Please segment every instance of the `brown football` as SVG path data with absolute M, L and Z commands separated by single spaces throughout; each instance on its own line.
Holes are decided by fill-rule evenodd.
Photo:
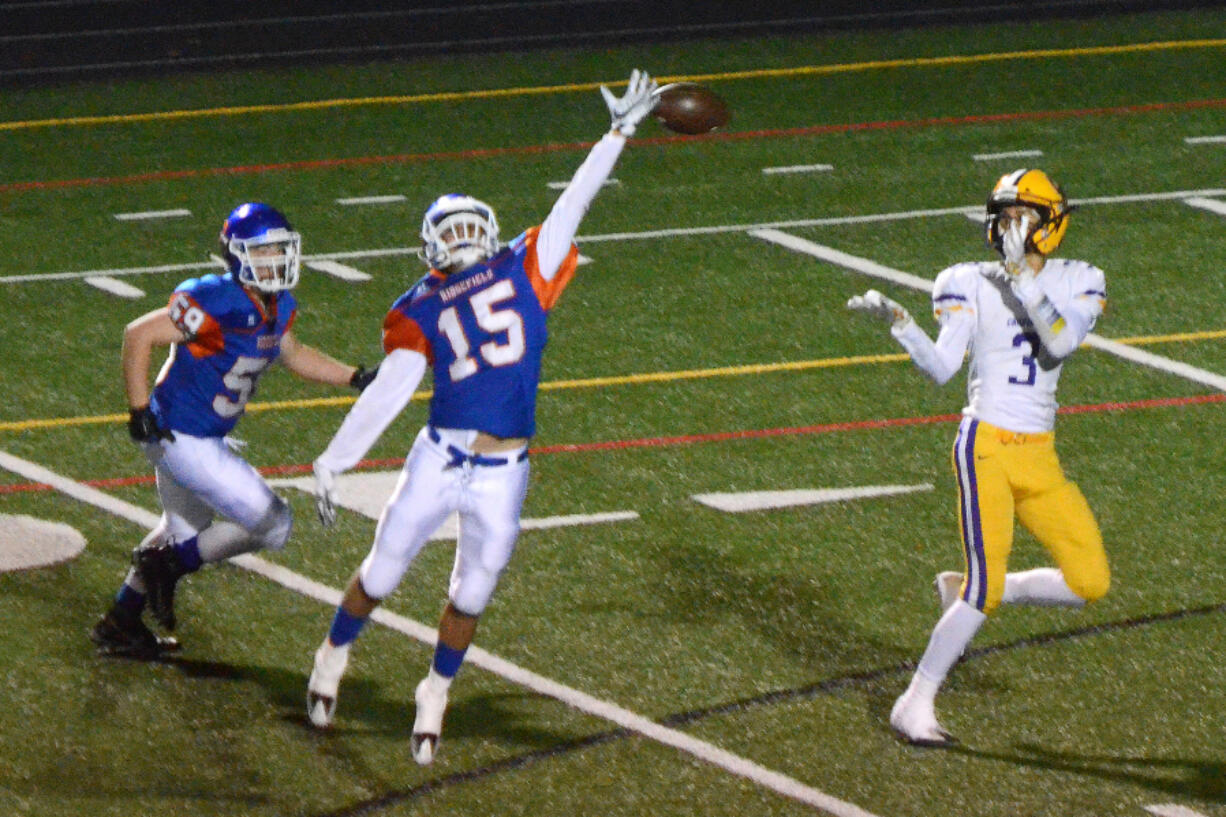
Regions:
M 673 132 L 690 135 L 707 133 L 726 124 L 730 118 L 730 113 L 727 105 L 722 98 L 705 86 L 691 82 L 676 82 L 661 87 L 654 93 L 659 100 L 652 114 L 662 125 Z

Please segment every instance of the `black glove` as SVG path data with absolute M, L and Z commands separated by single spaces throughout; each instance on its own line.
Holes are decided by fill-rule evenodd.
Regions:
M 349 385 L 361 393 L 376 377 L 378 372 L 378 366 L 371 370 L 367 370 L 363 365 L 359 365 L 349 380 Z
M 130 409 L 130 417 L 128 423 L 129 434 L 135 443 L 145 443 L 156 442 L 162 439 L 173 441 L 175 437 L 170 430 L 161 428 L 158 424 L 155 416 L 149 406 L 137 409 Z

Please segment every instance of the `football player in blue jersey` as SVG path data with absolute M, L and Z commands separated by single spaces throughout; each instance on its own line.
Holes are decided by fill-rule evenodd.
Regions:
M 307 693 L 308 714 L 315 726 L 327 727 L 333 719 L 338 689 L 352 644 L 373 610 L 398 584 L 425 542 L 450 513 L 459 513 L 460 529 L 448 596 L 430 669 L 415 689 L 416 715 L 410 747 L 417 763 L 431 763 L 437 749 L 450 685 L 473 638 L 476 624 L 513 552 L 529 477 L 528 444 L 535 431 L 535 406 L 548 313 L 575 272 L 579 251 L 572 241 L 581 220 L 638 124 L 654 109 L 656 82 L 636 69 L 623 97 L 601 88 L 613 122 L 610 131 L 597 142 L 543 222 L 502 246 L 496 216 L 490 205 L 465 195 L 443 195 L 426 210 L 421 229 L 422 257 L 431 270 L 393 305 L 383 324 L 384 359 L 372 384 L 360 397 L 315 465 L 318 507 L 325 526 L 335 519 L 335 476 L 354 466 L 404 407 L 430 367 L 434 385 L 427 425 L 421 429 L 406 458 L 402 475 L 377 524 L 373 546 L 348 585 L 328 633 L 316 653 Z
M 303 379 L 362 390 L 375 373 L 341 363 L 298 340 L 292 329 L 298 307 L 291 290 L 299 279 L 301 237 L 279 211 L 263 203 L 246 203 L 231 211 L 220 233 L 220 253 L 228 271 L 185 281 L 171 294 L 168 306 L 149 312 L 126 325 L 120 359 L 130 411 L 129 431 L 155 467 L 158 494 L 163 508 L 161 520 L 133 553 L 133 564 L 110 609 L 89 633 L 101 653 L 149 659 L 179 647 L 175 638 L 154 635 L 141 618 L 147 604 L 165 630 L 175 629 L 174 592 L 178 579 L 207 563 L 263 548 L 281 549 L 291 535 L 291 508 L 225 440 L 244 412 L 262 374 L 276 361 Z M 153 350 L 168 345 L 171 351 L 150 393 L 149 374 Z

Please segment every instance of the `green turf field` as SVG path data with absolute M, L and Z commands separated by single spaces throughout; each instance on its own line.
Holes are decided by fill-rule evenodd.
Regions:
M 0 471 L 0 512 L 67 522 L 89 540 L 81 557 L 56 567 L 0 575 L 0 812 L 37 815 L 786 815 L 1117 817 L 1226 815 L 1226 511 L 1221 500 L 1226 275 L 1226 11 L 566 51 L 74 85 L 5 93 L 0 128 L 0 452 L 121 501 L 109 511 Z M 411 255 L 422 210 L 440 192 L 467 190 L 497 207 L 505 239 L 540 221 L 608 118 L 595 86 L 623 80 L 636 65 L 664 78 L 700 77 L 728 100 L 735 117 L 720 135 L 687 140 L 644 125 L 579 231 L 586 263 L 552 315 L 526 519 L 633 511 L 631 520 L 527 530 L 477 636 L 478 654 L 455 683 L 439 760 L 420 769 L 409 754 L 414 688 L 431 655 L 404 619 L 433 626 L 443 603 L 452 545 L 429 546 L 385 609 L 402 617 L 367 628 L 354 654 L 331 732 L 312 731 L 302 703 L 312 655 L 332 616 L 328 602 L 236 566 L 210 567 L 179 586 L 180 656 L 155 665 L 96 658 L 85 633 L 109 602 L 156 500 L 143 456 L 127 439 L 119 357 L 122 327 L 203 268 L 224 214 L 242 200 L 269 200 L 296 222 L 308 261 L 333 260 L 372 276 L 360 284 L 304 268 L 297 336 L 347 361 L 376 363 L 384 311 L 422 271 Z M 928 752 L 899 744 L 886 722 L 938 615 L 931 577 L 961 564 L 948 455 L 966 378 L 938 389 L 912 368 L 883 327 L 844 309 L 846 298 L 873 286 L 892 293 L 934 330 L 924 293 L 766 241 L 764 227 L 928 280 L 949 263 L 988 257 L 973 211 L 1004 171 L 1041 165 L 1081 204 L 1059 254 L 1089 260 L 1106 270 L 1111 303 L 1095 334 L 1152 356 L 1141 362 L 1104 348 L 1082 349 L 1064 369 L 1058 451 L 1097 513 L 1113 564 L 1113 592 L 1085 612 L 1005 608 L 986 625 L 938 699 L 938 713 L 962 744 Z M 277 478 L 301 477 L 344 417 L 348 396 L 271 372 L 238 430 L 251 461 Z M 288 550 L 263 556 L 295 581 L 340 588 L 368 548 L 374 521 L 349 510 L 331 532 L 319 528 L 309 494 L 285 485 L 298 522 Z M 892 496 L 733 514 L 696 502 L 699 494 L 883 485 L 931 486 Z M 382 437 L 359 475 L 394 469 L 426 415 L 420 399 Z M 1044 565 L 1041 548 L 1020 534 L 1012 567 Z M 144 295 L 123 298 L 84 279 L 118 280 Z M 181 209 L 191 215 L 121 221 L 115 215 Z M 403 201 L 348 206 L 337 199 L 403 195 Z

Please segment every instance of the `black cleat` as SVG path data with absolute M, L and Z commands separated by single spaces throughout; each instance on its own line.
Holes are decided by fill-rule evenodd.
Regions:
M 132 562 L 137 574 L 145 586 L 149 608 L 160 625 L 167 630 L 174 630 L 176 623 L 174 608 L 174 594 L 177 581 L 185 572 L 177 553 L 171 544 L 161 544 L 133 550 Z
M 97 646 L 99 655 L 135 658 L 141 660 L 155 660 L 165 653 L 179 651 L 180 643 L 172 637 L 158 637 L 144 624 L 139 615 L 128 612 L 120 608 L 113 608 L 95 624 L 88 636 Z

